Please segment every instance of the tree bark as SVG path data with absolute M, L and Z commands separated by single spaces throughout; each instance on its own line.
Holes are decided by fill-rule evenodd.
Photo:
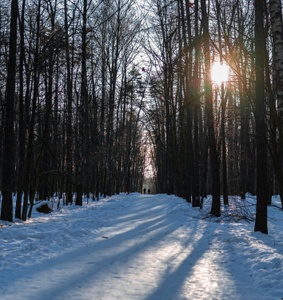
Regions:
M 15 163 L 14 156 L 14 112 L 15 94 L 16 72 L 17 36 L 18 0 L 11 0 L 11 10 L 10 33 L 9 55 L 9 59 L 7 72 L 6 95 L 5 129 L 4 142 L 3 163 L 2 176 L 3 180 L 2 185 L 2 196 L 1 219 L 12 222 L 13 220 L 13 202 L 12 198 L 13 186 L 15 171 L 14 167 Z
M 282 9 L 282 5 L 281 0 L 270 0 L 270 13 L 271 29 L 273 40 L 273 58 L 274 56 L 273 65 L 274 69 L 273 76 L 273 96 L 270 100 L 271 112 L 271 146 L 274 164 L 276 179 L 278 183 L 280 196 L 281 200 L 282 210 L 283 208 L 283 173 L 282 169 L 283 163 L 283 95 L 283 32 Z M 276 99 L 278 104 L 277 109 L 275 105 Z
M 66 150 L 66 171 L 65 175 L 66 181 L 66 204 L 73 203 L 72 196 L 72 183 L 73 179 L 72 175 L 73 171 L 72 166 L 73 161 L 72 156 L 72 130 L 73 132 L 72 123 L 72 101 L 73 103 L 72 94 L 72 81 L 71 74 L 70 51 L 69 39 L 68 24 L 68 9 L 67 0 L 64 0 L 64 19 L 65 33 L 66 53 L 67 75 L 67 127 Z
M 28 199 L 30 202 L 29 214 L 30 216 L 33 205 L 35 189 L 35 181 L 34 156 L 34 143 L 35 131 L 34 131 L 36 120 L 36 109 L 38 97 L 39 81 L 39 49 L 40 27 L 40 20 L 41 0 L 38 3 L 36 21 L 36 36 L 34 57 L 33 68 L 33 89 L 32 104 L 30 120 L 28 128 L 28 137 L 26 155 L 25 161 L 24 196 L 22 215 L 22 219 L 26 222 L 28 215 Z
M 19 74 L 20 88 L 19 95 L 19 134 L 18 132 L 19 140 L 19 151 L 18 174 L 18 181 L 17 198 L 15 212 L 15 218 L 21 219 L 22 200 L 23 190 L 24 175 L 25 163 L 24 165 L 25 157 L 25 136 L 26 134 L 24 118 L 24 58 L 25 54 L 24 41 L 24 32 L 25 28 L 24 24 L 25 8 L 25 0 L 23 0 L 22 4 L 22 8 L 20 26 L 20 51 Z
M 265 105 L 264 75 L 264 66 L 263 62 L 265 59 L 264 55 L 265 43 L 263 20 L 263 14 L 264 0 L 258 0 L 254 2 L 255 10 L 255 55 L 256 77 L 255 106 L 256 137 L 257 157 L 257 175 L 256 179 L 257 183 L 257 205 L 256 210 L 255 231 L 259 231 L 268 234 L 267 219 L 268 189 L 267 188 L 267 147 L 265 117 L 266 112 Z
M 204 81 L 205 95 L 205 106 L 207 122 L 208 141 L 209 145 L 210 155 L 211 173 L 212 179 L 212 201 L 211 214 L 217 217 L 220 216 L 220 180 L 219 163 L 219 159 L 216 146 L 214 123 L 213 104 L 212 85 L 210 75 L 211 66 L 210 59 L 209 32 L 207 9 L 205 0 L 201 0 L 201 4 L 202 18 L 204 46 L 205 66 L 205 77 Z

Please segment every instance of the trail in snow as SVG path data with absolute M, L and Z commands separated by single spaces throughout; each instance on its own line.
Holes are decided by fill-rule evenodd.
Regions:
M 283 296 L 282 284 L 283 280 L 283 257 L 280 243 L 274 244 L 275 235 L 267 236 L 252 232 L 253 224 L 243 223 L 224 223 L 210 222 L 201 218 L 201 214 L 198 209 L 193 209 L 184 200 L 174 196 L 130 194 L 117 196 L 98 202 L 91 203 L 81 208 L 75 207 L 65 207 L 47 216 L 37 215 L 27 223 L 20 223 L 1 229 L 0 234 L 1 265 L 0 272 L 0 298 L 4 300 L 40 300 L 77 299 L 111 300 L 120 299 L 136 300 L 227 299 L 275 299 L 280 300 Z M 277 225 L 273 224 L 273 229 L 278 230 Z

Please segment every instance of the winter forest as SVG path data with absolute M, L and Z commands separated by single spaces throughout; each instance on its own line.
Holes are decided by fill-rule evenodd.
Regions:
M 63 203 L 82 205 L 83 194 L 93 199 L 122 192 L 143 191 L 145 177 L 154 181 L 156 192 L 179 195 L 195 207 L 201 206 L 205 195 L 212 194 L 211 214 L 219 217 L 221 203 L 229 204 L 228 195 L 241 195 L 243 199 L 247 192 L 257 196 L 255 231 L 267 232 L 267 207 L 273 194 L 279 194 L 283 200 L 283 29 L 281 0 L 151 0 L 147 1 L 125 0 L 13 0 L 0 3 L 0 161 L 1 220 L 11 221 L 15 218 L 26 220 L 30 217 L 35 199 L 48 199 L 55 194 L 62 195 Z M 16 210 L 13 209 L 12 194 L 16 199 Z

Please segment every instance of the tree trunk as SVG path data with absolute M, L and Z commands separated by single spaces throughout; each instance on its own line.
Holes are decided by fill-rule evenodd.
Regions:
M 224 92 L 224 83 L 222 83 L 221 86 L 221 92 L 220 90 L 221 96 L 221 129 L 222 155 L 222 177 L 223 193 L 223 197 L 224 205 L 228 205 L 229 203 L 228 198 L 228 194 L 227 175 L 227 166 L 226 149 L 226 145 L 225 126 L 225 118 L 226 106 L 227 98 Z
M 198 13 L 199 5 L 198 0 L 195 0 L 195 41 L 196 39 L 195 48 L 195 59 L 194 63 L 193 84 L 193 94 L 194 92 L 193 98 L 194 104 L 193 102 L 194 126 L 194 135 L 193 133 L 194 139 L 193 143 L 194 151 L 194 163 L 193 194 L 195 195 L 195 199 L 193 202 L 193 206 L 200 207 L 200 145 L 199 136 L 200 138 L 199 132 L 200 110 L 200 103 L 199 94 L 200 86 L 199 73 L 200 47 L 199 38 L 200 40 L 199 33 L 199 24 Z M 187 15 L 191 11 L 187 5 Z
M 20 26 L 20 53 L 19 74 L 20 88 L 19 95 L 19 134 L 18 132 L 19 140 L 19 151 L 18 174 L 18 181 L 17 198 L 15 212 L 15 218 L 21 219 L 22 200 L 23 190 L 24 169 L 25 169 L 24 161 L 25 159 L 25 139 L 26 131 L 24 119 L 24 68 L 23 70 L 24 64 L 25 49 L 24 46 L 24 31 L 25 25 L 24 27 L 25 5 L 25 0 L 23 0 L 22 4 L 22 8 Z
M 36 119 L 36 109 L 38 97 L 39 81 L 39 43 L 40 23 L 40 19 L 41 1 L 38 1 L 38 8 L 36 20 L 36 44 L 34 56 L 33 71 L 34 72 L 33 77 L 33 92 L 31 114 L 29 126 L 27 146 L 25 162 L 25 166 L 24 191 L 24 197 L 22 214 L 22 218 L 25 222 L 27 220 L 28 206 L 28 198 L 31 204 L 30 209 L 29 215 L 31 214 L 31 210 L 33 205 L 34 192 L 30 193 L 31 191 L 35 191 L 35 186 L 31 186 L 36 182 L 35 178 L 36 174 L 35 175 L 34 160 L 34 141 L 35 133 L 34 131 Z
M 283 173 L 282 169 L 283 165 L 283 98 L 283 32 L 282 9 L 282 5 L 281 0 L 270 0 L 270 12 L 271 28 L 273 39 L 273 55 L 274 59 L 273 64 L 274 68 L 273 77 L 273 88 L 274 94 L 270 104 L 271 106 L 271 129 L 272 149 L 273 157 L 276 179 L 277 180 L 280 192 L 281 204 L 283 210 Z M 275 105 L 277 99 L 278 106 L 277 113 Z M 278 131 L 278 137 L 277 134 L 277 129 Z
M 73 180 L 72 173 L 72 145 L 72 91 L 71 67 L 70 60 L 70 51 L 68 25 L 68 9 L 67 0 L 64 0 L 64 19 L 65 33 L 66 53 L 67 75 L 67 127 L 66 150 L 66 169 L 65 173 L 66 183 L 66 204 L 73 203 L 72 196 L 72 182 Z
M 18 0 L 11 0 L 11 10 L 10 33 L 9 56 L 8 67 L 7 72 L 6 95 L 6 102 L 5 125 L 4 145 L 2 177 L 2 196 L 1 219 L 12 222 L 13 220 L 13 202 L 12 197 L 14 177 L 15 172 L 14 167 L 15 162 L 14 159 L 14 112 L 15 94 L 16 72 L 16 63 L 17 41 L 17 29 L 18 7 Z
M 204 48 L 205 64 L 205 78 L 204 82 L 205 92 L 205 106 L 207 122 L 208 141 L 209 145 L 212 182 L 212 202 L 211 213 L 215 216 L 220 216 L 220 181 L 219 164 L 219 160 L 216 145 L 214 125 L 213 100 L 212 89 L 212 85 L 210 77 L 210 69 L 211 71 L 210 62 L 209 29 L 206 2 L 205 0 L 201 0 L 202 21 L 203 29 Z
M 265 44 L 265 40 L 263 22 L 263 14 L 264 0 L 259 0 L 254 2 L 255 10 L 255 55 L 256 77 L 255 106 L 256 137 L 257 157 L 257 205 L 256 210 L 255 231 L 260 231 L 267 234 L 268 233 L 267 222 L 267 208 L 268 200 L 267 177 L 267 146 L 265 120 L 266 109 L 265 108 L 264 72 L 264 66 L 263 62 L 265 59 L 264 54 Z
M 224 82 L 221 82 L 220 94 L 221 106 L 221 141 L 222 145 L 221 149 L 222 157 L 222 186 L 224 206 L 229 204 L 228 199 L 228 195 L 227 174 L 227 168 L 226 147 L 225 125 L 226 104 L 227 100 L 224 87 Z M 222 41 L 221 32 L 221 15 L 220 4 L 218 0 L 216 0 L 217 19 L 218 35 L 218 42 L 219 50 L 220 62 L 222 65 L 223 61 Z

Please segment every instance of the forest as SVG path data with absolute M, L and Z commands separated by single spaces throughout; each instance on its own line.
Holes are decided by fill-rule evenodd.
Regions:
M 283 107 L 283 29 L 281 0 L 150 0 L 146 1 L 128 0 L 12 0 L 0 2 L 0 160 L 1 220 L 11 221 L 15 218 L 25 220 L 30 217 L 35 200 L 48 199 L 59 194 L 65 206 L 72 203 L 81 205 L 84 196 L 94 200 L 123 191 L 142 191 L 145 177 L 152 177 L 158 193 L 176 194 L 191 203 L 193 207 L 201 207 L 203 199 L 208 194 L 212 195 L 211 213 L 219 217 L 221 202 L 229 204 L 228 195 L 241 195 L 244 201 L 246 192 L 257 196 L 257 209 L 255 230 L 267 233 L 267 207 L 273 194 L 279 194 L 283 200 L 283 133 L 282 129 Z M 211 71 L 216 63 L 226 67 L 228 77 L 218 80 Z M 16 198 L 16 207 L 14 211 L 12 196 Z M 219 68 L 215 74 L 223 72 Z

